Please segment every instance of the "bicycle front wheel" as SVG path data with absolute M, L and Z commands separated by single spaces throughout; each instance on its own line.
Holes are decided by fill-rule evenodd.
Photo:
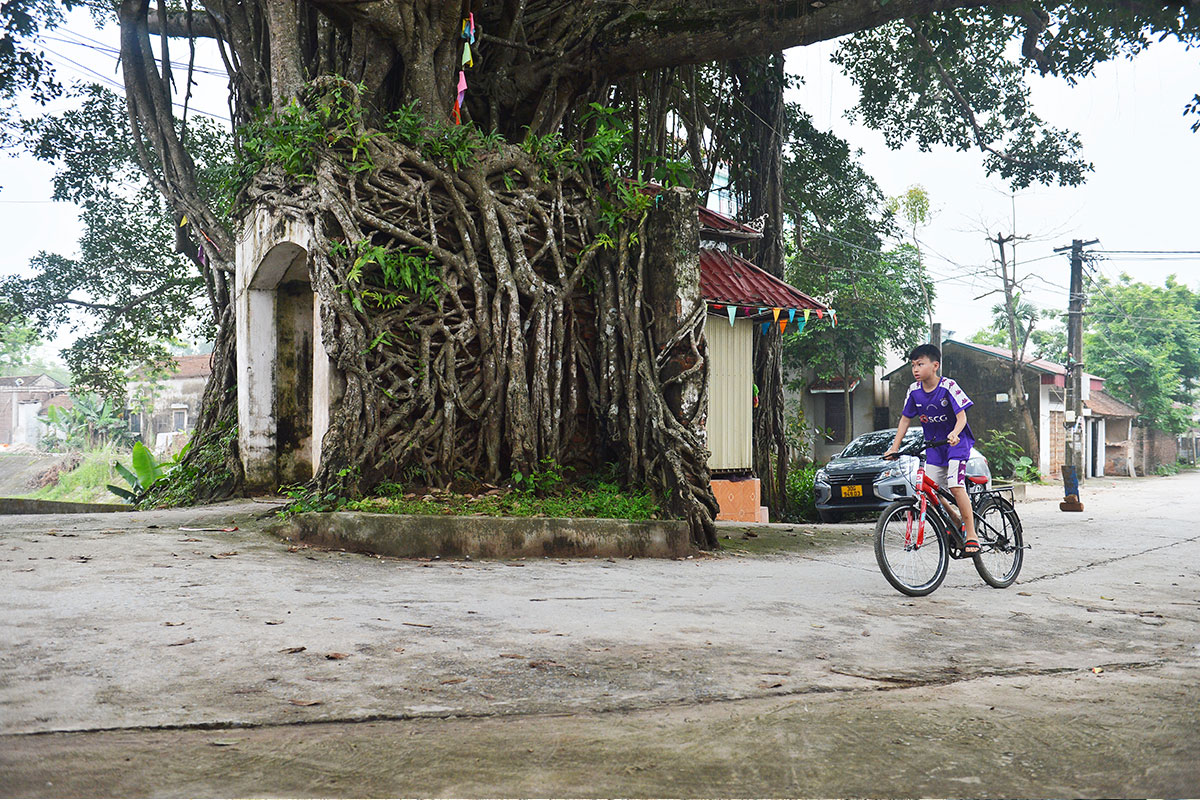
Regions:
M 874 546 L 877 562 L 884 576 L 892 586 L 902 593 L 911 596 L 925 596 L 936 590 L 944 580 L 948 567 L 948 548 L 945 535 L 931 517 L 926 519 L 923 537 L 919 533 L 919 509 L 912 501 L 902 500 L 893 503 L 882 512 L 876 526 Z
M 1015 509 L 1007 500 L 999 497 L 990 497 L 983 500 L 975 513 L 975 523 L 981 551 L 972 557 L 976 568 L 983 581 L 994 588 L 1007 588 L 1016 580 L 1023 563 L 1023 542 L 1021 524 Z

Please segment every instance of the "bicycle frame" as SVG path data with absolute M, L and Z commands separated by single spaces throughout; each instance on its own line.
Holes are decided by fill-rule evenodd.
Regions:
M 944 512 L 938 499 L 940 494 L 950 502 L 954 501 L 953 496 L 935 483 L 925 472 L 925 462 L 921 459 L 918 467 L 916 484 L 914 488 L 919 509 L 915 545 L 913 539 L 913 521 L 911 517 L 907 520 L 905 536 L 905 546 L 919 548 L 924 545 L 925 528 L 931 504 L 936 510 L 933 512 L 938 522 L 944 522 L 948 528 L 952 527 L 949 520 L 944 518 Z

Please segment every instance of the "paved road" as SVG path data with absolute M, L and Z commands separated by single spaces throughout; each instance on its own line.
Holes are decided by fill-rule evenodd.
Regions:
M 955 562 L 945 585 L 929 598 L 908 599 L 891 590 L 874 566 L 867 524 L 754 528 L 727 526 L 729 553 L 680 561 L 405 562 L 289 548 L 259 532 L 264 505 L 244 504 L 182 511 L 80 517 L 0 518 L 0 795 L 714 795 L 1197 795 L 1200 791 L 1200 472 L 1170 478 L 1105 480 L 1087 487 L 1084 514 L 1063 514 L 1049 498 L 1020 506 L 1031 549 L 1019 584 L 1003 592 L 983 586 L 968 562 Z M 236 526 L 236 532 L 178 530 Z

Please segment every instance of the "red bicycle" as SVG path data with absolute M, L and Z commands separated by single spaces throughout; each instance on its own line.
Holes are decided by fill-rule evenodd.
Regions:
M 975 484 L 968 489 L 980 551 L 970 555 L 964 552 L 964 538 L 948 509 L 955 507 L 954 497 L 925 474 L 924 450 L 948 443 L 941 440 L 914 444 L 900 450 L 896 456 L 918 457 L 919 461 L 912 497 L 895 501 L 881 512 L 875 531 L 874 545 L 877 562 L 884 576 L 895 589 L 909 596 L 925 596 L 937 589 L 946 576 L 950 559 L 971 558 L 981 578 L 991 586 L 1003 589 L 1013 584 L 1022 566 L 1024 548 L 1021 524 L 1012 502 L 1002 495 L 1012 489 L 987 490 L 985 477 L 970 478 Z

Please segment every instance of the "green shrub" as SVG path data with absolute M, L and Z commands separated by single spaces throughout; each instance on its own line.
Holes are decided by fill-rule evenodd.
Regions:
M 993 476 L 1008 476 L 1023 480 L 1018 474 L 1022 459 L 1027 462 L 1026 467 L 1033 464 L 1032 459 L 1025 456 L 1023 448 L 1016 441 L 1015 434 L 1010 431 L 1000 431 L 992 429 L 986 432 L 986 439 L 977 441 L 976 448 L 987 458 Z
M 785 516 L 801 520 L 815 520 L 817 516 L 815 504 L 814 483 L 817 466 L 813 464 L 803 466 L 794 466 L 788 471 L 785 488 L 787 505 Z

